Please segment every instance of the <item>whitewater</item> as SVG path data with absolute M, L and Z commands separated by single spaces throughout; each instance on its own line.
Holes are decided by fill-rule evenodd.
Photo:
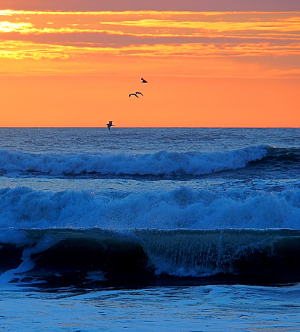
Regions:
M 24 330 L 79 331 L 119 330 L 146 331 L 160 330 L 185 331 L 235 331 L 262 330 L 298 331 L 300 327 L 299 303 L 300 259 L 300 129 L 294 128 L 114 128 L 110 131 L 105 128 L 0 128 L 0 303 L 2 328 L 8 331 Z

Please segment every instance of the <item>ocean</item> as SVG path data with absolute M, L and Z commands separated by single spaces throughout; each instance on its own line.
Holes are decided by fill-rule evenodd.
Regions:
M 11 331 L 134 331 L 300 331 L 300 128 L 124 128 L 112 127 L 110 131 L 105 128 L 0 128 L 0 330 Z

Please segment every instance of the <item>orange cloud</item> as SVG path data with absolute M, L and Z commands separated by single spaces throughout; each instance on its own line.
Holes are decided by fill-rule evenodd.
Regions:
M 0 12 L 0 40 L 0 58 L 21 61 L 25 59 L 32 59 L 44 63 L 36 66 L 36 72 L 56 73 L 58 69 L 67 73 L 73 73 L 79 68 L 78 72 L 108 72 L 121 61 L 130 58 L 136 58 L 144 63 L 147 58 L 151 59 L 152 66 L 159 68 L 163 71 L 159 64 L 165 58 L 174 63 L 175 59 L 181 59 L 180 66 L 185 67 L 185 61 L 196 58 L 201 65 L 200 59 L 215 58 L 215 70 L 209 72 L 214 77 L 218 71 L 221 75 L 236 76 L 255 75 L 272 77 L 280 72 L 280 75 L 297 75 L 299 68 L 296 61 L 289 61 L 289 57 L 298 57 L 300 53 L 300 17 L 298 12 L 285 13 L 259 12 L 166 12 L 146 11 L 109 12 L 68 12 L 16 11 L 6 10 Z M 181 72 L 197 75 L 207 75 L 208 71 L 202 68 L 183 70 Z M 242 71 L 235 71 L 234 67 L 242 69 L 238 63 L 240 58 L 247 58 L 247 64 Z M 228 63 L 235 63 L 225 70 L 220 63 L 219 58 L 226 58 Z M 284 64 L 277 68 L 276 57 L 285 57 Z M 5 72 L 11 70 L 11 66 L 4 66 L 0 71 Z M 121 71 L 125 72 L 135 70 L 131 66 Z M 248 71 L 246 67 L 256 69 Z M 27 71 L 32 72 L 32 66 Z M 108 69 L 103 68 L 105 63 Z
M 8 126 L 91 126 L 105 125 L 108 119 L 114 120 L 117 126 L 155 126 L 159 117 L 161 126 L 191 126 L 204 126 L 300 126 L 299 107 L 300 51 L 300 13 L 244 12 L 176 12 L 169 11 L 79 12 L 7 11 L 0 11 L 0 88 L 2 109 L 7 111 L 1 113 L 1 125 Z M 128 98 L 128 93 L 142 89 L 145 97 L 137 99 Z M 140 79 L 143 75 L 150 83 L 141 87 Z

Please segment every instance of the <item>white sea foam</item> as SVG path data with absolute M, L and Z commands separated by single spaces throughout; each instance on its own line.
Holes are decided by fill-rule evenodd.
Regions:
M 182 185 L 178 190 L 135 193 L 105 192 L 94 193 L 87 191 L 71 191 L 54 192 L 37 191 L 26 187 L 0 189 L 0 227 L 5 228 L 11 227 L 18 228 L 46 228 L 59 227 L 84 228 L 97 227 L 110 229 L 137 228 L 174 229 L 178 228 L 193 229 L 238 228 L 283 228 L 300 229 L 300 190 L 296 189 L 279 192 L 270 192 L 235 190 L 218 193 L 207 190 L 194 190 Z
M 267 154 L 267 146 L 253 146 L 240 149 L 221 152 L 170 152 L 162 151 L 152 154 L 139 154 L 135 155 L 117 154 L 99 154 L 95 155 L 85 154 L 67 154 L 63 155 L 41 154 L 30 154 L 18 152 L 9 152 L 5 150 L 0 150 L 0 170 L 3 172 L 39 172 L 54 175 L 93 173 L 105 174 L 156 175 L 178 173 L 191 174 L 200 175 L 224 170 L 241 168 L 246 166 L 249 162 L 261 159 Z

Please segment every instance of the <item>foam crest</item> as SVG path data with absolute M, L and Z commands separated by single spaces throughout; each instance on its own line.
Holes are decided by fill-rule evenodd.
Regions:
M 296 189 L 279 192 L 262 192 L 258 191 L 250 192 L 243 190 L 235 190 L 218 193 L 206 190 L 194 190 L 183 186 L 178 189 L 171 191 L 165 191 L 134 193 L 103 192 L 97 193 L 86 191 L 73 191 L 69 190 L 55 193 L 48 191 L 36 191 L 26 187 L 8 188 L 0 190 L 0 227 L 5 228 L 11 227 L 18 228 L 50 228 L 57 227 L 84 228 L 96 227 L 108 229 L 137 228 L 172 229 L 182 228 L 189 229 L 244 228 L 283 228 L 300 229 L 300 190 Z
M 154 175 L 181 174 L 200 175 L 224 170 L 241 168 L 246 166 L 249 162 L 262 159 L 267 153 L 267 148 L 264 146 L 254 146 L 236 150 L 220 152 L 170 152 L 162 151 L 152 154 L 139 154 L 135 155 L 117 154 L 99 154 L 95 155 L 85 154 L 67 154 L 63 155 L 47 154 L 30 154 L 18 152 L 9 152 L 5 150 L 0 150 L 0 170 L 4 173 L 8 172 L 27 173 L 39 173 L 58 176 L 63 175 L 94 174 L 95 173 L 105 175 L 118 175 L 122 174 L 135 175 Z

